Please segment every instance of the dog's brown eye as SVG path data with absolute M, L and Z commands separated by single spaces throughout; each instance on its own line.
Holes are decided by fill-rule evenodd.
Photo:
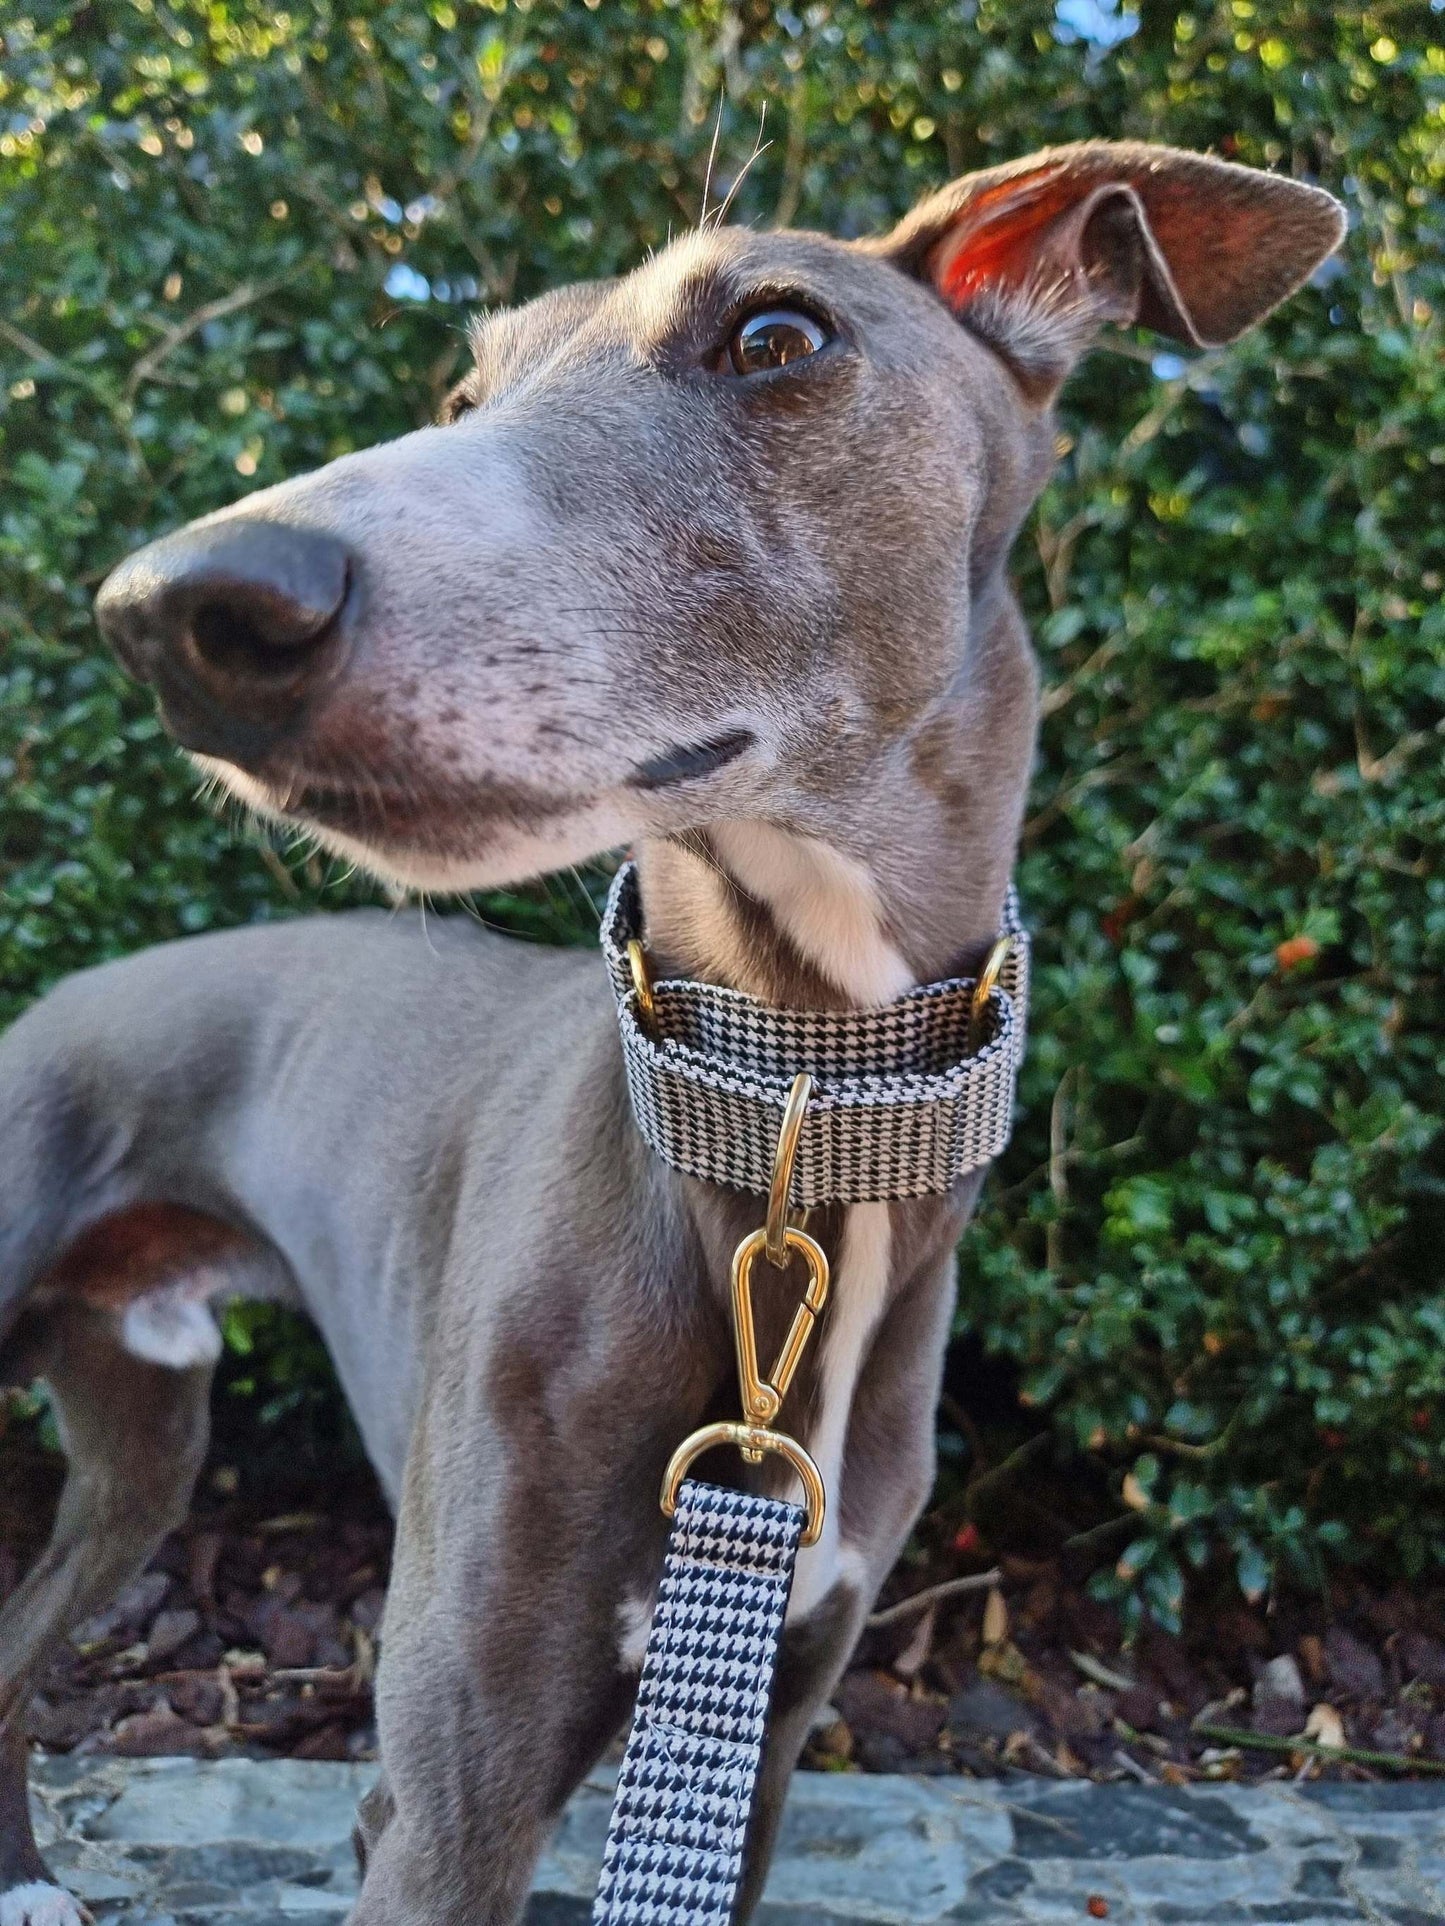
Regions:
M 470 377 L 457 385 L 445 398 L 439 412 L 440 425 L 450 425 L 466 414 L 472 412 L 479 404 L 473 381 Z
M 728 360 L 735 373 L 747 375 L 780 368 L 815 353 L 827 343 L 828 335 L 822 325 L 811 316 L 796 310 L 778 308 L 748 316 L 736 329 L 728 345 Z

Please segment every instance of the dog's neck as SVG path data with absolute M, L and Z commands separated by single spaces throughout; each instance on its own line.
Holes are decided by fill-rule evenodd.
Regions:
M 725 985 L 774 1004 L 833 1009 L 886 1004 L 920 981 L 975 967 L 997 933 L 1016 837 L 1019 781 L 979 786 L 980 764 L 972 742 L 978 719 L 943 707 L 890 753 L 873 786 L 846 812 L 833 799 L 833 829 L 739 819 L 683 838 L 645 840 L 637 850 L 647 944 L 659 972 Z M 889 1304 L 931 1251 L 934 1265 L 958 1233 L 960 1201 L 929 1197 L 900 1205 L 862 1203 L 811 1226 L 828 1247 L 836 1276 L 832 1302 L 793 1401 L 788 1424 L 812 1450 L 832 1498 L 822 1540 L 800 1559 L 789 1615 L 806 1618 L 838 1580 L 855 1578 L 856 1554 L 842 1531 L 841 1487 L 852 1409 L 866 1361 Z M 726 1301 L 728 1260 L 739 1233 L 755 1227 L 757 1203 L 690 1181 L 682 1186 L 719 1305 Z M 773 1321 L 790 1309 L 780 1298 Z
M 682 836 L 644 839 L 637 852 L 647 940 L 660 972 L 737 988 L 773 1004 L 824 1010 L 886 1004 L 917 983 L 973 969 L 996 936 L 1015 851 L 1033 731 L 1035 689 L 1031 655 L 1010 598 L 977 646 L 977 656 L 991 657 L 988 675 L 963 678 L 857 778 L 821 803 L 804 796 L 790 821 L 733 820 Z

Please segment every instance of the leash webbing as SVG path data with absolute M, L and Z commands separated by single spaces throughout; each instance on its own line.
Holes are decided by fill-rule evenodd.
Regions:
M 678 1495 L 632 1726 L 619 1776 L 593 1915 L 594 1926 L 730 1926 L 741 1875 L 780 1638 L 805 1514 L 796 1505 L 687 1480 Z
M 782 1116 L 795 1072 L 810 1071 L 813 1087 L 793 1172 L 790 1201 L 794 1208 L 947 1194 L 965 1174 L 991 1162 L 1008 1143 L 1027 1014 L 1029 950 L 1013 890 L 1008 891 L 1002 933 L 1012 944 L 985 1005 L 982 1043 L 973 1035 L 976 982 L 963 976 L 920 986 L 880 1009 L 804 1011 L 771 1006 L 739 992 L 691 980 L 663 979 L 652 985 L 653 1025 L 642 1013 L 627 954 L 629 941 L 642 938 L 642 910 L 635 866 L 628 863 L 616 875 L 603 917 L 600 939 L 615 993 L 629 1093 L 637 1125 L 654 1152 L 676 1171 L 757 1194 L 767 1193 Z

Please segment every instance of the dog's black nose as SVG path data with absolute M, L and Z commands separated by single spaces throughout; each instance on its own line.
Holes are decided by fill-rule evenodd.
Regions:
M 337 539 L 313 530 L 240 517 L 182 530 L 139 551 L 107 577 L 96 600 L 96 615 L 103 634 L 131 672 L 156 686 L 168 724 L 188 748 L 242 760 L 253 757 L 294 725 L 306 701 L 334 677 L 345 649 L 343 612 L 353 577 L 349 552 Z

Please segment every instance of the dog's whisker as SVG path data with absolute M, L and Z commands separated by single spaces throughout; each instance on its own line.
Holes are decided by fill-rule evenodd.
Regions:
M 715 162 L 720 138 L 726 94 L 726 81 L 720 87 L 718 104 L 710 148 L 706 166 L 698 231 L 705 234 L 708 224 L 708 205 Z
M 741 186 L 755 163 L 772 143 L 763 140 L 767 106 L 765 101 L 762 106 L 759 129 L 753 151 L 736 177 L 727 195 L 718 210 L 712 225 L 715 231 L 721 228 Z

